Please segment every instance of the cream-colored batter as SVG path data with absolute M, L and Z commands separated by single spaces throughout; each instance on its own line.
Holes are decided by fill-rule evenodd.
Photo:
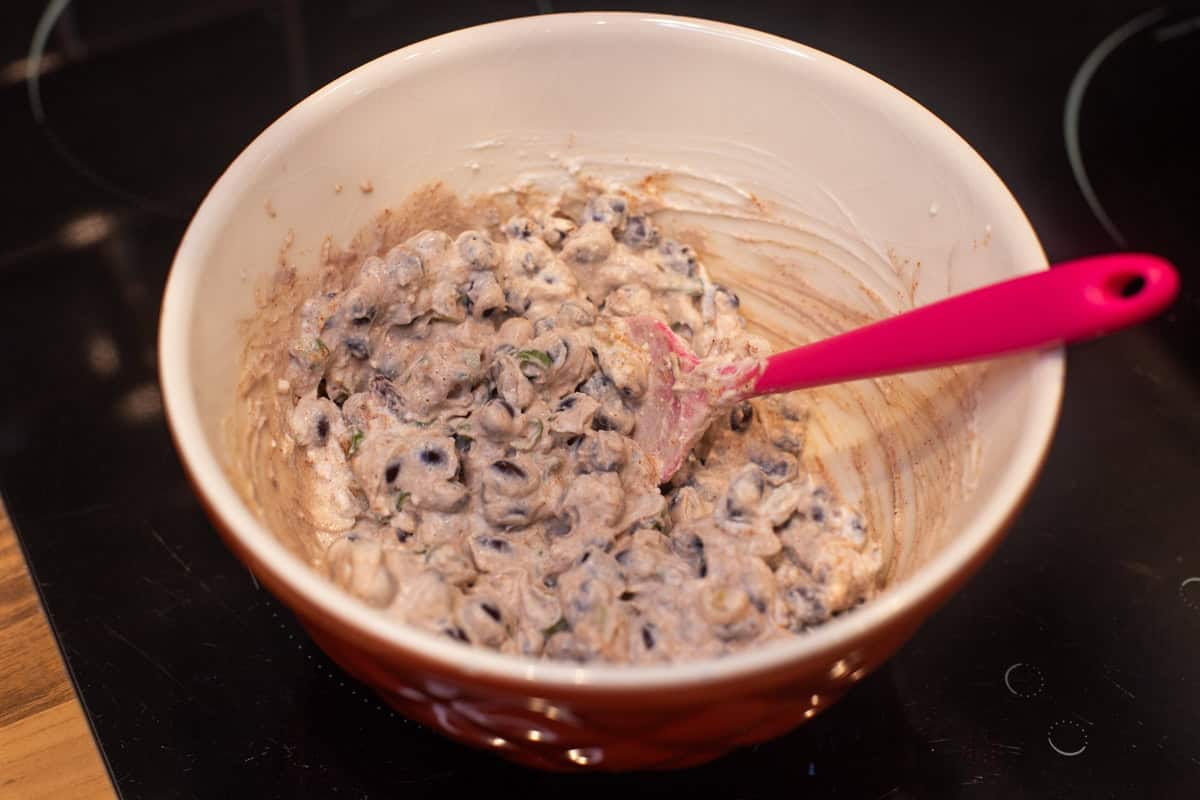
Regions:
M 315 563 L 345 590 L 406 623 L 502 652 L 580 661 L 645 663 L 713 656 L 802 632 L 864 601 L 876 591 L 880 552 L 858 513 L 842 507 L 801 468 L 806 416 L 797 395 L 739 402 L 715 421 L 668 484 L 658 485 L 658 464 L 636 441 L 634 426 L 647 389 L 648 355 L 620 335 L 620 318 L 638 315 L 663 319 L 703 359 L 759 359 L 767 345 L 746 331 L 735 294 L 711 281 L 693 250 L 664 235 L 622 195 L 594 195 L 574 218 L 555 206 L 528 207 L 494 232 L 468 230 L 455 237 L 428 230 L 356 265 L 347 282 L 306 299 L 297 313 L 277 388 L 288 416 L 276 427 L 300 471 L 300 500 Z

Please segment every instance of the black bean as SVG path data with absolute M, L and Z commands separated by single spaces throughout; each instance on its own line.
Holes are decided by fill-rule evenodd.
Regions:
M 789 403 L 784 403 L 781 408 L 781 414 L 784 419 L 791 421 L 801 421 L 802 416 L 799 410 L 793 405 Z
M 534 234 L 536 230 L 534 222 L 528 218 L 524 217 L 512 217 L 505 225 L 503 230 L 506 236 L 512 239 L 519 239 L 526 240 L 531 238 Z
M 619 600 L 626 602 L 633 600 L 637 596 L 636 592 L 626 590 L 622 592 L 619 596 Z
M 693 534 L 684 539 L 675 539 L 673 544 L 676 550 L 683 555 L 693 555 L 702 553 L 704 546 L 704 541 L 698 536 Z
M 622 236 L 622 241 L 631 248 L 640 249 L 652 246 L 657 242 L 658 232 L 644 215 L 635 215 L 627 219 Z
M 617 427 L 608 417 L 601 412 L 597 412 L 593 418 L 591 426 L 594 431 L 615 431 Z
M 602 372 L 596 372 L 576 387 L 576 391 L 584 393 L 598 400 L 602 400 L 605 395 L 610 391 L 613 386 L 611 379 Z M 591 350 L 594 358 L 599 357 L 594 347 Z
M 666 240 L 659 247 L 659 253 L 664 256 L 663 261 L 665 266 L 675 272 L 690 277 L 694 277 L 697 271 L 698 263 L 695 253 L 689 246 L 681 244 L 674 240 Z
M 461 627 L 455 626 L 455 627 L 447 629 L 443 632 L 451 638 L 465 643 L 469 643 L 470 639 Z
M 500 474 L 510 477 L 523 479 L 527 477 L 526 471 L 518 465 L 508 460 L 499 460 L 492 463 L 491 468 Z
M 627 210 L 627 204 L 623 198 L 609 196 L 598 196 L 590 199 L 585 207 L 584 216 L 584 221 L 598 222 L 606 225 L 611 228 L 617 227 L 621 223 L 621 218 Z
M 772 444 L 781 451 L 797 455 L 801 452 L 802 446 L 800 439 L 793 435 L 784 433 L 778 435 L 772 440 Z
M 330 423 L 327 417 L 322 415 L 317 419 L 316 430 L 318 443 L 323 444 L 326 440 L 330 430 Z
M 489 269 L 497 263 L 497 255 L 491 242 L 481 233 L 474 231 L 467 231 L 460 235 L 457 241 L 458 250 L 463 259 L 475 269 Z
M 545 531 L 547 535 L 554 536 L 564 536 L 570 533 L 573 527 L 573 520 L 568 513 L 563 513 L 551 519 L 545 523 Z
M 746 509 L 736 505 L 732 497 L 727 497 L 725 505 L 727 515 L 734 520 L 742 517 L 746 514 Z
M 428 447 L 420 451 L 419 457 L 422 462 L 431 466 L 443 464 L 446 460 L 446 454 L 442 449 L 434 447 Z
M 497 552 L 503 553 L 507 553 L 511 552 L 511 546 L 506 540 L 492 537 L 485 537 L 478 540 L 482 546 Z
M 704 553 L 704 542 L 700 537 L 694 534 L 672 537 L 672 547 L 675 552 L 687 561 L 696 563 L 699 577 L 704 578 L 707 574 L 707 565 Z
M 351 356 L 359 360 L 366 360 L 369 356 L 369 349 L 366 340 L 357 338 L 348 338 L 345 343 L 347 350 Z
M 399 543 L 405 543 L 411 538 L 412 534 L 409 532 L 407 532 L 396 528 L 395 533 L 396 537 Z
M 399 472 L 401 464 L 397 463 L 392 463 L 387 466 L 384 473 L 385 481 L 390 484 L 390 483 L 394 482 Z
M 790 465 L 788 461 L 782 459 L 775 460 L 765 456 L 755 455 L 750 459 L 765 475 L 773 477 L 782 477 L 788 474 Z
M 479 606 L 485 613 L 495 621 L 499 622 L 501 619 L 501 611 L 494 605 L 488 602 L 484 602 Z
M 733 407 L 730 412 L 730 427 L 735 432 L 743 432 L 748 429 L 753 419 L 753 407 L 748 401 L 739 403 Z
M 518 529 L 527 526 L 531 521 L 531 509 L 527 506 L 522 504 L 519 504 L 508 507 L 505 511 L 502 520 L 505 523 L 504 530 L 509 531 Z
M 385 405 L 393 414 L 397 414 L 402 406 L 402 401 L 393 384 L 384 375 L 376 375 L 372 380 L 370 386 L 371 390 Z
M 576 471 L 580 473 L 599 472 L 613 472 L 619 470 L 624 464 L 624 454 L 614 447 L 611 440 L 595 436 L 587 436 L 578 446 L 576 450 L 577 456 Z
M 654 649 L 656 640 L 649 624 L 642 627 L 641 632 L 642 639 L 644 644 L 647 649 Z
M 567 338 L 560 338 L 556 344 L 547 349 L 547 354 L 551 357 L 553 364 L 563 364 L 569 358 L 570 352 L 570 344 Z

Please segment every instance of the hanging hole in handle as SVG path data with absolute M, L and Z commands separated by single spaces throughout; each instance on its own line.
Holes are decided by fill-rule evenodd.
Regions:
M 1110 293 L 1115 294 L 1124 299 L 1132 299 L 1142 292 L 1146 286 L 1146 279 L 1140 274 L 1115 275 L 1107 282 Z

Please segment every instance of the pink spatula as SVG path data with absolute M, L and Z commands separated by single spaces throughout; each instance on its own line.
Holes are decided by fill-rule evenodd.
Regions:
M 1093 338 L 1144 321 L 1166 308 L 1178 293 L 1179 277 L 1170 263 L 1153 255 L 1128 253 L 1092 257 L 1065 263 L 1046 271 L 1004 281 L 922 307 L 873 324 L 756 361 L 734 363 L 701 361 L 665 323 L 645 316 L 625 319 L 629 337 L 650 355 L 650 369 L 646 395 L 636 414 L 635 440 L 657 463 L 662 481 L 668 480 L 715 417 L 749 397 L 972 361 Z

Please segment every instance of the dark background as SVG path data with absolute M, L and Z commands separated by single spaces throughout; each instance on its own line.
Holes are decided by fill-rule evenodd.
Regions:
M 554 776 L 532 773 L 444 741 L 392 713 L 330 665 L 219 542 L 185 482 L 162 419 L 153 353 L 159 300 L 174 248 L 204 191 L 250 139 L 303 95 L 374 56 L 437 33 L 494 19 L 594 6 L 559 2 L 179 2 L 78 0 L 48 36 L 38 104 L 31 101 L 24 63 L 44 4 L 9 0 L 0 6 L 0 321 L 0 486 L 118 789 L 125 798 L 454 796 L 461 791 L 515 794 L 743 797 L 1194 797 L 1200 776 L 1200 388 L 1197 384 L 1200 176 L 1191 115 L 1200 93 L 1200 10 L 1195 5 L 1118 2 L 890 3 L 641 3 L 641 9 L 715 18 L 773 32 L 825 50 L 879 75 L 934 111 L 976 147 L 1014 191 L 1054 261 L 1116 248 L 1120 242 L 1171 257 L 1184 275 L 1184 294 L 1173 310 L 1152 324 L 1071 350 L 1063 418 L 1046 470 L 1027 508 L 996 556 L 886 667 L 860 684 L 833 710 L 790 736 L 688 772 L 637 776 Z M 1113 232 L 1090 209 L 1066 154 L 1063 104 L 1088 55 L 1132 19 L 1131 36 L 1098 62 L 1075 121 L 1081 157 Z

